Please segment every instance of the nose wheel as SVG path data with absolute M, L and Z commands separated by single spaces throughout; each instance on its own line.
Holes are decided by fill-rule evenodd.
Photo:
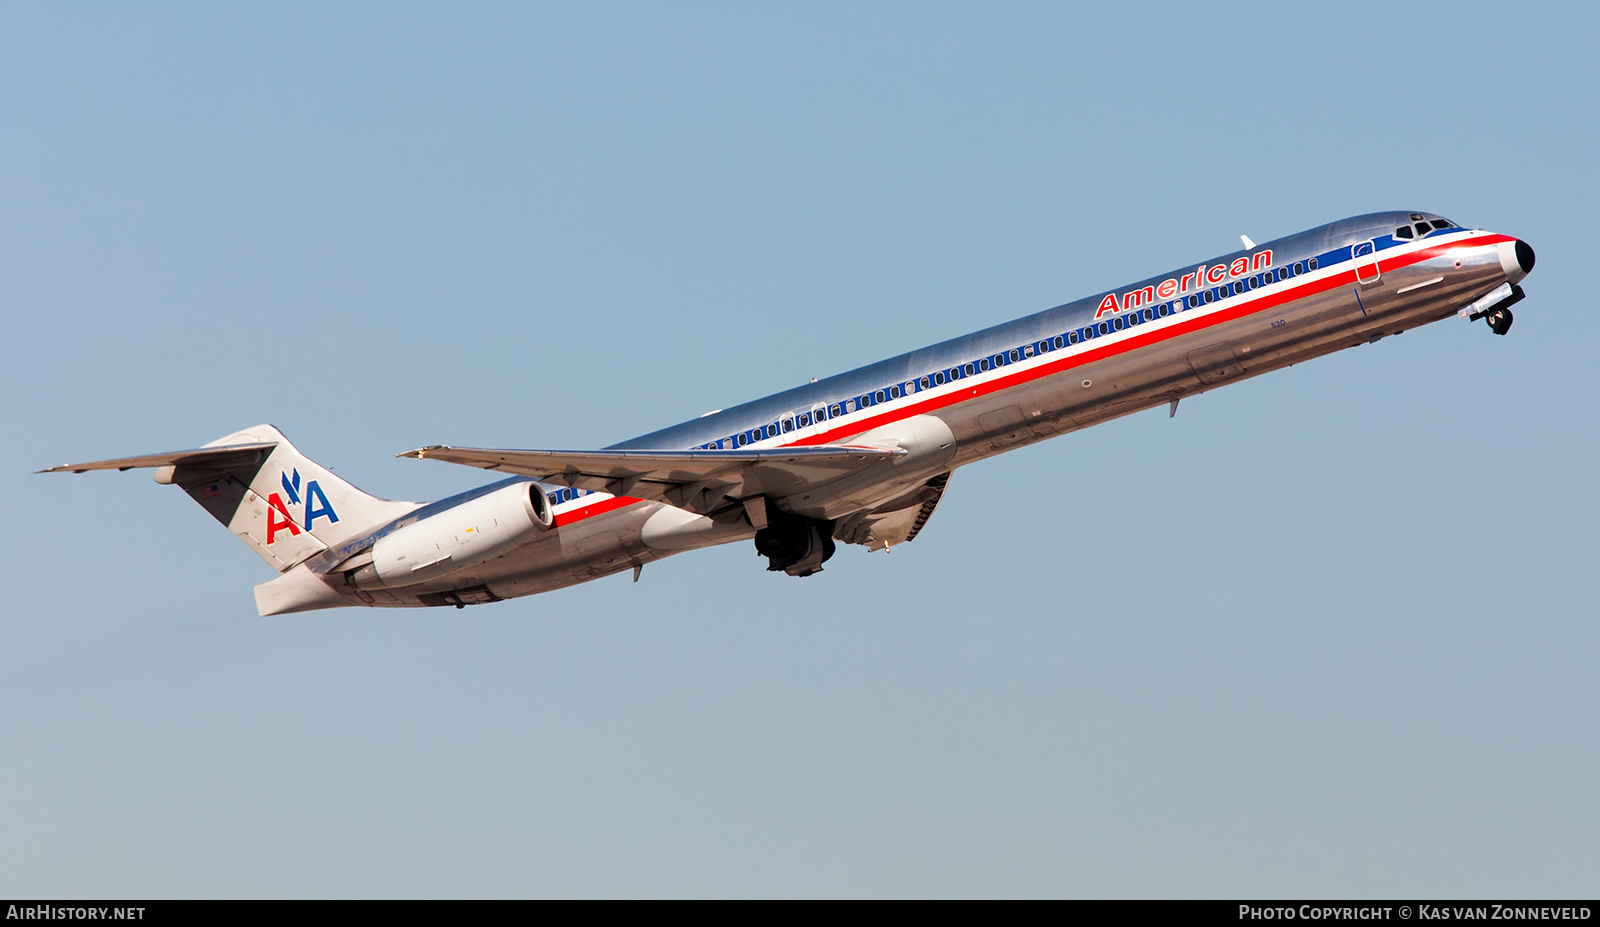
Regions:
M 1511 327 L 1514 320 L 1512 312 L 1506 308 L 1492 310 L 1486 317 L 1486 321 L 1493 334 L 1505 336 Z
M 1506 335 L 1513 323 L 1513 317 L 1510 307 L 1524 299 L 1526 294 L 1520 286 L 1512 283 L 1509 287 L 1509 294 L 1476 312 L 1469 311 L 1499 294 L 1507 292 L 1507 288 L 1504 286 L 1470 306 L 1464 308 L 1459 312 L 1473 322 L 1483 318 L 1495 335 Z

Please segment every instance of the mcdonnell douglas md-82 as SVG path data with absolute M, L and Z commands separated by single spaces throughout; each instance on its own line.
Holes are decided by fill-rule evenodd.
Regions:
M 809 577 L 834 554 L 836 540 L 880 550 L 914 540 L 932 517 L 956 468 L 1043 439 L 1165 404 L 1230 383 L 1459 314 L 1504 336 L 1536 256 L 1525 242 L 1421 212 L 1390 212 L 1353 217 L 1258 246 L 1241 235 L 1245 249 L 593 451 L 522 450 L 429 446 L 401 454 L 509 473 L 512 477 L 433 503 L 388 501 L 366 494 L 301 454 L 277 429 L 266 425 L 244 429 L 200 448 L 55 467 L 42 472 L 153 468 L 156 483 L 178 485 L 281 574 L 254 589 L 261 616 L 349 605 L 462 607 L 552 590 L 631 569 L 681 551 L 751 539 L 770 570 Z

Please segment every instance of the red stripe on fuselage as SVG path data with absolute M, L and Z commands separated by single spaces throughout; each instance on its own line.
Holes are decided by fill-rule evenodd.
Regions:
M 1352 267 L 1321 279 L 1291 285 L 1277 292 L 1232 297 L 1239 300 L 1236 305 L 1128 336 L 1114 343 L 1096 347 L 928 399 L 919 401 L 781 446 L 823 445 L 926 412 L 948 407 L 1197 331 L 1357 282 Z M 1455 248 L 1480 246 L 1516 240 L 1504 235 L 1488 235 L 1480 237 L 1437 245 L 1379 261 L 1380 274 L 1444 255 Z
M 608 499 L 598 501 L 590 505 L 560 513 L 553 516 L 553 527 L 557 528 L 627 506 L 644 500 L 632 497 L 614 496 Z
M 932 398 L 909 403 L 825 432 L 776 446 L 780 447 L 824 445 L 918 415 L 955 405 L 1200 330 L 1277 307 L 1302 298 L 1357 283 L 1353 266 L 1321 279 L 1289 285 L 1276 292 L 1234 297 L 1238 304 L 1125 337 L 1117 342 L 1086 350 Z M 1444 255 L 1453 250 L 1516 241 L 1510 236 L 1492 234 L 1449 242 L 1385 258 L 1378 256 L 1379 273 L 1389 272 Z M 614 497 L 585 508 L 557 516 L 556 525 L 569 524 L 645 500 L 630 497 Z

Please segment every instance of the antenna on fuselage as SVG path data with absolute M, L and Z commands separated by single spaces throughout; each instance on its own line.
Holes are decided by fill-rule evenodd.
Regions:
M 1239 236 L 1247 251 L 1253 249 L 1257 246 L 1247 235 L 1242 234 Z

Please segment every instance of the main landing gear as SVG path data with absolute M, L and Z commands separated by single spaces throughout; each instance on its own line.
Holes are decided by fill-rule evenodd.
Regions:
M 1509 295 L 1487 307 L 1471 313 L 1467 316 L 1470 321 L 1485 319 L 1492 332 L 1497 335 L 1506 335 L 1514 321 L 1510 307 L 1525 298 L 1525 293 L 1519 285 L 1511 284 Z
M 832 521 L 809 518 L 781 511 L 775 506 L 766 506 L 766 523 L 756 532 L 755 545 L 758 553 L 769 560 L 768 571 L 782 571 L 792 576 L 809 576 L 822 570 L 822 564 L 835 553 L 835 545 L 832 535 L 834 525 Z

